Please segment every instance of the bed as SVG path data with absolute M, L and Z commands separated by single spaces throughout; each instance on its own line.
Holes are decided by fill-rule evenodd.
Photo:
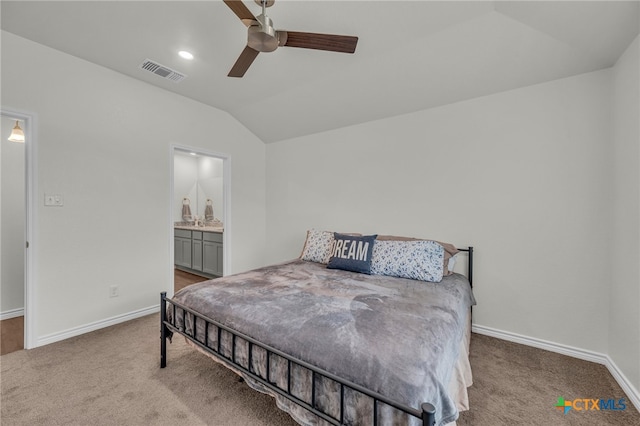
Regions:
M 470 385 L 468 354 L 471 306 L 475 303 L 471 289 L 473 248 L 459 249 L 468 253 L 468 276 L 445 271 L 439 282 L 429 282 L 403 277 L 363 273 L 331 268 L 326 264 L 301 258 L 189 286 L 178 292 L 170 299 L 161 293 L 161 368 L 166 366 L 166 345 L 174 333 L 183 335 L 188 343 L 242 376 L 250 387 L 275 397 L 278 407 L 287 412 L 301 425 L 349 424 L 360 425 L 444 425 L 455 421 L 466 403 L 466 386 Z

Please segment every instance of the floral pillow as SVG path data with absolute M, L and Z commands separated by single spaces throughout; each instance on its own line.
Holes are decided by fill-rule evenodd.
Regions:
M 387 240 L 398 241 L 420 241 L 424 240 L 429 241 L 433 241 L 439 244 L 443 247 L 445 251 L 444 256 L 444 276 L 452 274 L 455 264 L 456 259 L 453 259 L 459 251 L 453 244 L 443 242 L 434 240 L 430 240 L 419 238 L 406 237 L 389 235 L 378 235 L 377 241 Z
M 439 282 L 443 279 L 445 250 L 441 245 L 433 241 L 420 240 L 416 241 L 408 241 L 376 240 L 373 249 L 371 268 L 371 274 L 393 276 L 431 282 Z
M 328 264 L 332 251 L 333 245 L 335 241 L 333 232 L 325 231 L 320 231 L 312 229 L 307 232 L 307 238 L 300 259 L 317 263 Z

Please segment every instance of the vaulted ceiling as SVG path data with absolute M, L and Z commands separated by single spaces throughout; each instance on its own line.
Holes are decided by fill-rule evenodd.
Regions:
M 4 30 L 228 112 L 267 143 L 402 114 L 560 78 L 611 67 L 639 33 L 639 1 L 373 1 L 279 0 L 266 11 L 277 29 L 359 36 L 355 54 L 282 47 L 271 53 L 261 53 L 243 78 L 226 77 L 246 43 L 246 27 L 221 0 L 215 1 L 1 1 L 1 26 Z M 179 83 L 168 81 L 139 67 L 147 58 L 188 76 Z M 189 62 L 176 55 L 180 49 L 193 52 L 196 58 Z M 243 2 L 257 16 L 261 8 L 251 0 Z

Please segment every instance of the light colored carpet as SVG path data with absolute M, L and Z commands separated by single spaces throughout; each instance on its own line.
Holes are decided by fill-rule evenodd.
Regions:
M 0 357 L 2 397 L 2 426 L 17 425 L 271 425 L 296 425 L 289 416 L 277 409 L 272 397 L 253 391 L 234 374 L 187 346 L 183 339 L 176 336 L 168 347 L 168 367 L 159 369 L 159 314 L 146 317 L 32 350 L 16 352 Z
M 153 315 L 32 350 L 15 352 L 1 357 L 1 426 L 22 425 L 183 425 L 295 425 L 291 418 L 277 408 L 272 397 L 253 391 L 233 373 L 192 349 L 178 335 L 168 347 L 168 364 L 166 369 L 159 369 L 159 316 Z M 566 416 L 554 408 L 557 397 L 574 398 L 621 398 L 625 396 L 605 367 L 556 354 L 473 334 L 471 356 L 475 382 L 470 390 L 471 410 L 461 414 L 458 425 L 625 425 L 640 424 L 640 416 L 627 400 L 627 410 L 614 412 L 569 412 Z
M 472 334 L 470 354 L 474 383 L 469 389 L 471 410 L 461 413 L 458 426 L 488 425 L 575 426 L 623 426 L 640 425 L 640 415 L 605 366 L 542 350 L 477 334 Z M 559 397 L 563 397 L 567 400 L 582 399 L 626 399 L 626 409 L 619 411 L 570 411 L 566 415 L 555 407 Z

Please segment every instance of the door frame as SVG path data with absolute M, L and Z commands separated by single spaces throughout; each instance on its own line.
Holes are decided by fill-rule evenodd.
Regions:
M 206 156 L 219 159 L 223 161 L 223 205 L 222 220 L 224 228 L 223 237 L 223 275 L 228 275 L 232 274 L 231 249 L 231 202 L 231 156 L 226 154 L 180 144 L 170 144 L 170 174 L 169 209 L 169 226 L 170 230 L 169 237 L 169 253 L 170 257 L 169 268 L 169 277 L 170 288 L 166 291 L 169 297 L 173 296 L 175 286 L 174 279 L 174 224 L 176 220 L 174 213 L 175 208 L 174 203 L 174 156 L 177 151 L 190 153 L 194 153 L 201 156 Z
M 25 278 L 24 287 L 24 349 L 30 349 L 37 347 L 35 328 L 37 313 L 36 307 L 37 301 L 37 236 L 37 208 L 38 204 L 37 155 L 38 137 L 37 133 L 38 125 L 37 114 L 3 106 L 0 109 L 0 115 L 9 118 L 20 120 L 24 123 L 23 129 L 25 136 L 25 252 L 24 274 Z

